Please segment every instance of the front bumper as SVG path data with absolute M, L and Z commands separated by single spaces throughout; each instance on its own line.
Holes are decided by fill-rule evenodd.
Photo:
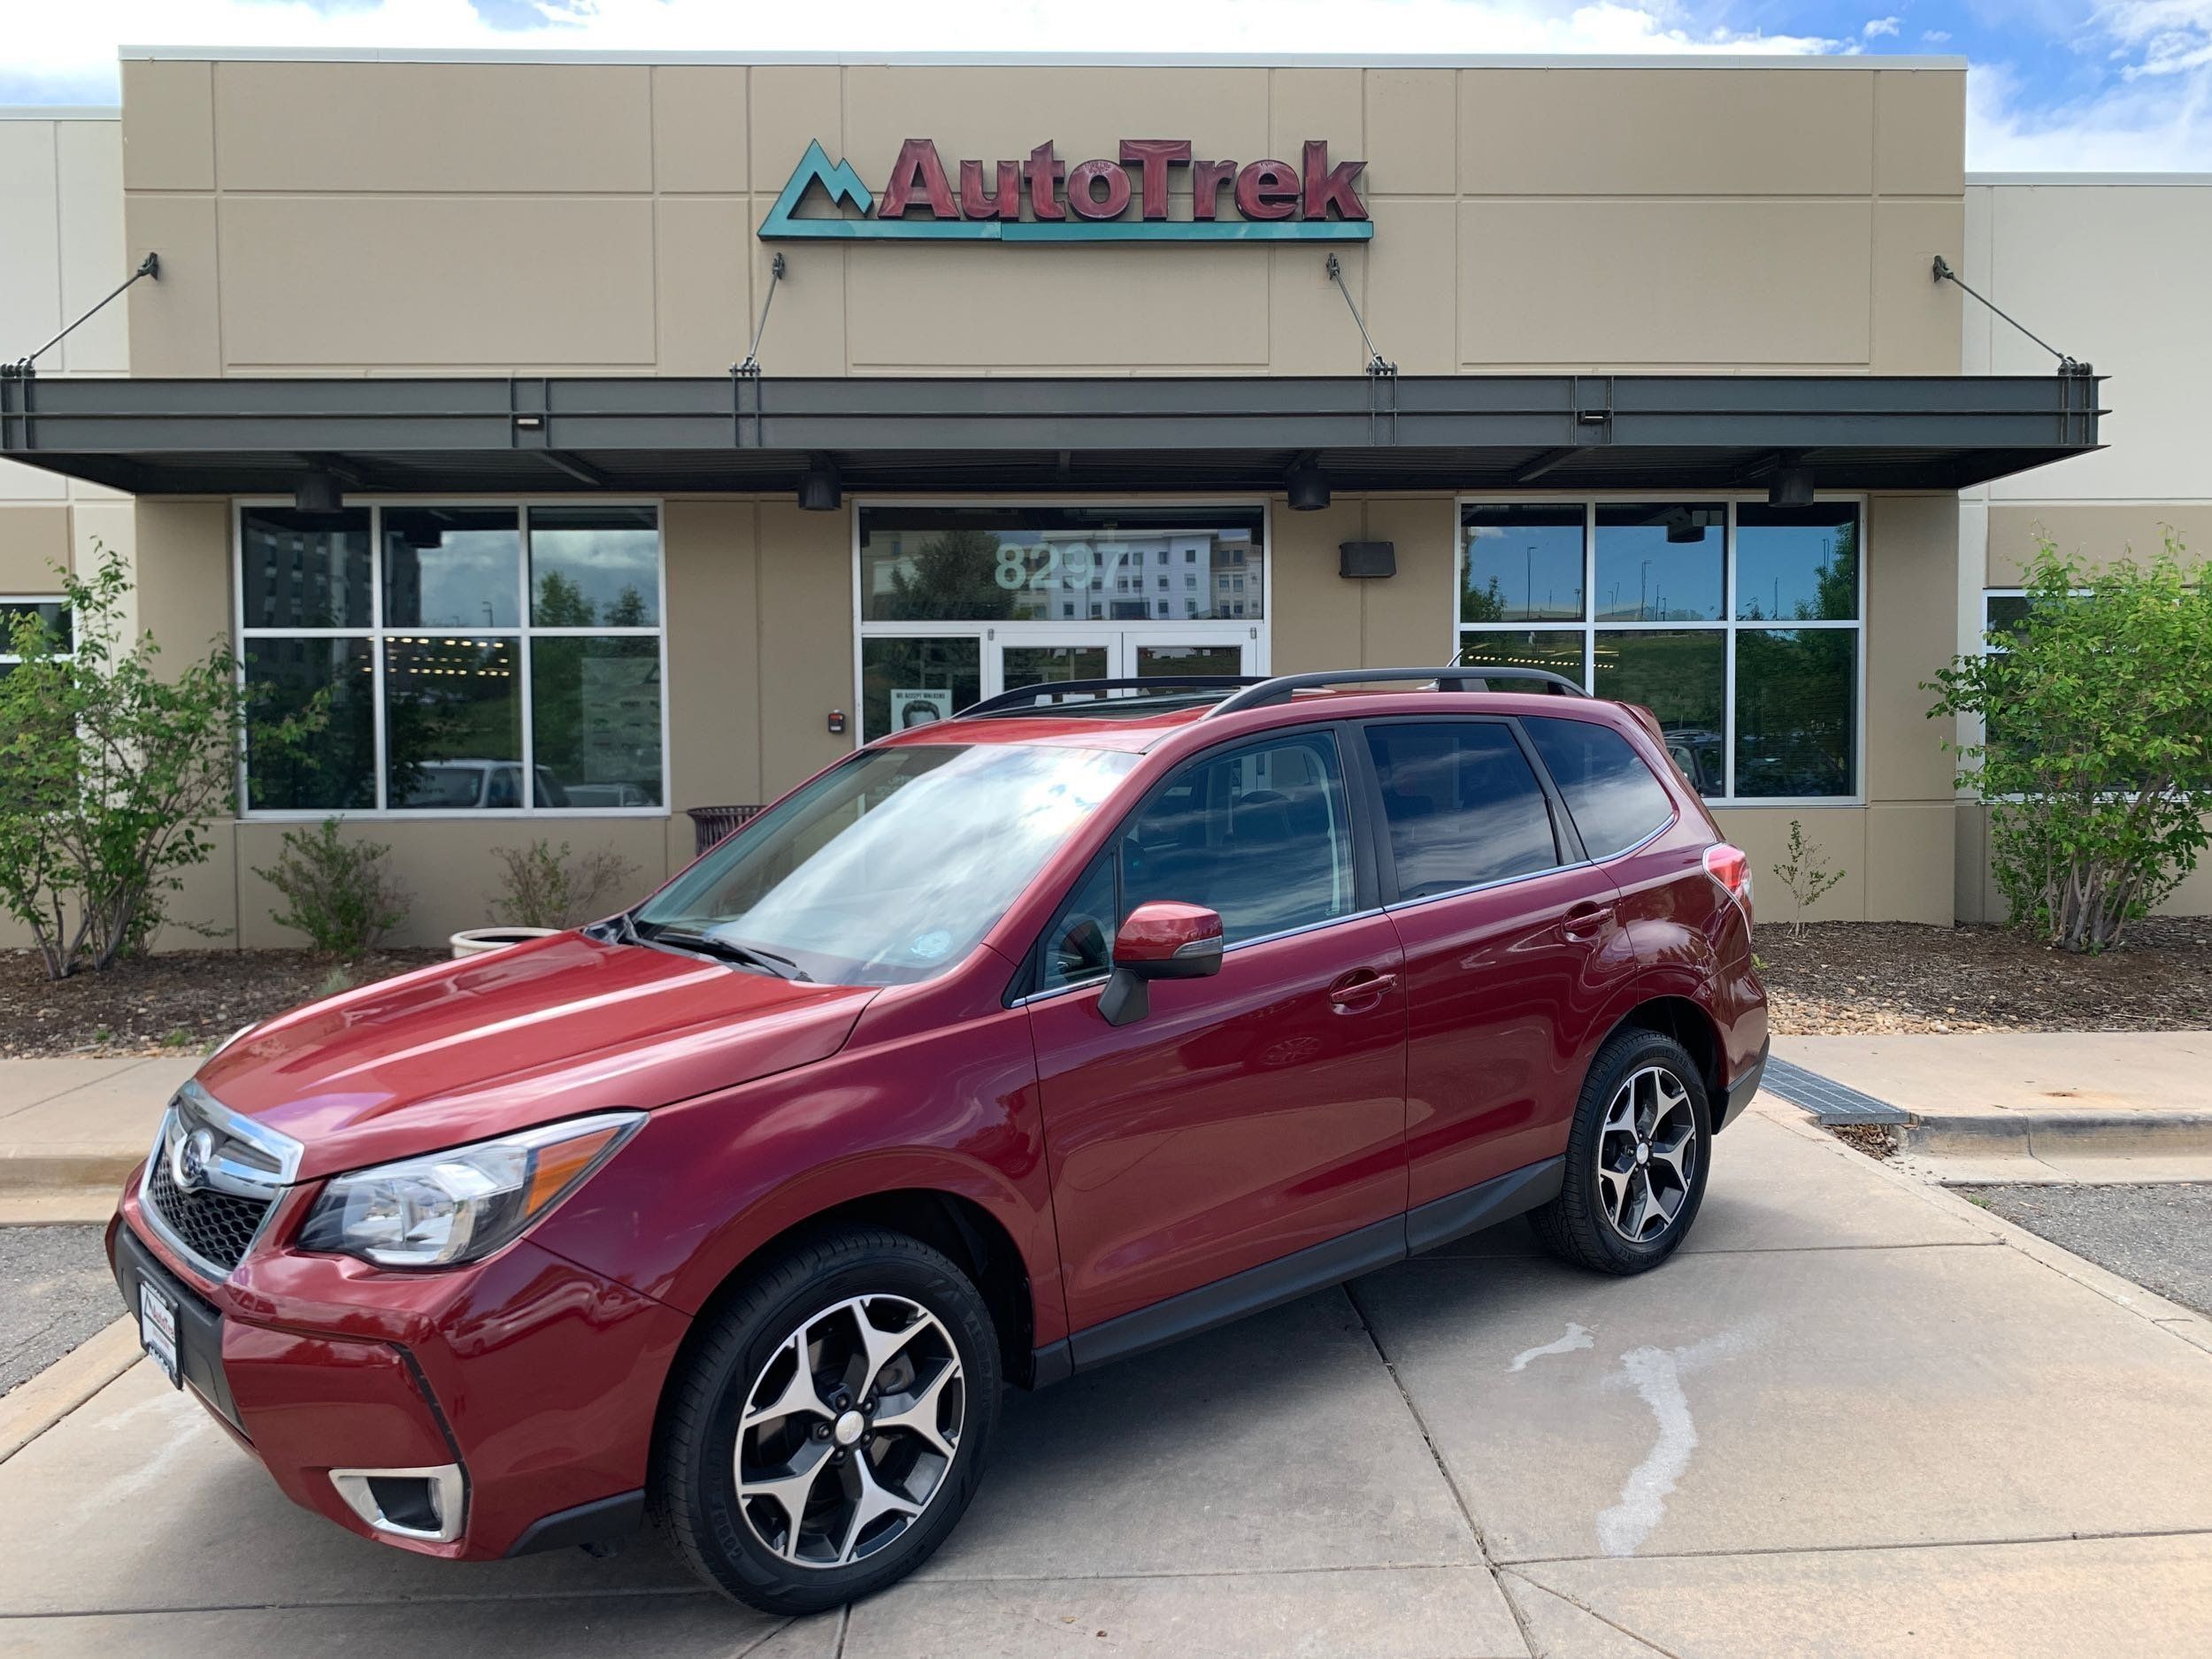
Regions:
M 663 1381 L 690 1322 L 681 1314 L 522 1240 L 472 1267 L 431 1273 L 396 1273 L 347 1258 L 299 1253 L 264 1241 L 227 1280 L 209 1280 L 148 1227 L 134 1179 L 109 1233 L 110 1260 L 129 1312 L 138 1315 L 140 1283 L 151 1281 L 176 1302 L 180 1379 L 296 1502 L 360 1534 L 421 1554 L 486 1560 L 556 1542 L 597 1542 L 636 1525 L 654 1418 Z M 444 1494 L 436 1525 L 395 1501 L 385 1516 L 365 1495 L 407 1496 L 408 1483 Z M 272 1216 L 268 1240 L 287 1238 L 296 1215 Z

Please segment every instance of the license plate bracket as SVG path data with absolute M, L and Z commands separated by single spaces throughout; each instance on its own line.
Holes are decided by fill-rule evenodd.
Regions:
M 175 1300 L 156 1286 L 142 1279 L 139 1283 L 140 1331 L 142 1348 L 157 1363 L 173 1387 L 182 1386 L 178 1339 L 179 1332 L 178 1307 Z

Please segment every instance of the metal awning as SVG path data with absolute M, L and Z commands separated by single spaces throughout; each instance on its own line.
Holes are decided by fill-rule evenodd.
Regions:
M 139 494 L 280 494 L 321 472 L 352 492 L 794 491 L 810 467 L 833 466 L 845 489 L 912 492 L 1278 489 L 1293 466 L 1318 466 L 1333 489 L 1717 489 L 1762 487 L 1780 472 L 1807 472 L 1819 489 L 1957 489 L 2097 449 L 2101 381 L 2090 376 L 1672 375 L 780 379 L 733 376 L 0 380 L 0 457 Z

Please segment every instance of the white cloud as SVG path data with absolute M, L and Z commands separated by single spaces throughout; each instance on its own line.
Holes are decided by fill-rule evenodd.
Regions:
M 808 6 L 755 0 L 530 0 L 501 14 L 535 14 L 528 27 L 494 28 L 465 0 L 66 0 L 38 5 L 21 0 L 10 21 L 0 67 L 0 100 L 112 102 L 117 96 L 116 50 L 122 44 L 413 49 L 552 49 L 642 51 L 821 50 L 1087 51 L 1118 48 L 1194 52 L 1553 53 L 1809 52 L 1836 50 L 1838 43 L 1815 36 L 1735 31 L 1698 23 L 1682 0 L 1126 0 L 1113 8 L 1107 33 L 1062 0 L 923 9 L 902 0 L 825 0 Z
M 1870 20 L 1864 25 L 1862 33 L 1863 38 L 1870 40 L 1883 36 L 1897 36 L 1901 28 L 1901 19 L 1895 15 Z
M 1924 31 L 1921 37 L 1924 42 L 1933 45 L 1939 45 L 1949 42 L 1952 37 L 1948 31 L 1938 30 Z

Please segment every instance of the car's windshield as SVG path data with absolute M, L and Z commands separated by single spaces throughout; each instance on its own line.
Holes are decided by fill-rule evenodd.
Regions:
M 929 979 L 966 956 L 1058 845 L 1094 810 L 1138 760 L 1127 753 L 1050 746 L 932 744 L 864 751 L 775 807 L 649 901 L 634 918 L 640 932 L 703 934 L 790 961 L 817 981 L 885 986 Z

